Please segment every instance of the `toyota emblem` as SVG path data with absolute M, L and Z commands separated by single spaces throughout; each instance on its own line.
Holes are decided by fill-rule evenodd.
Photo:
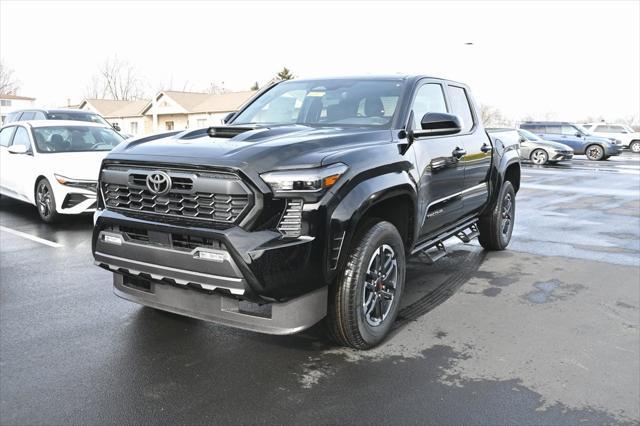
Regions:
M 153 172 L 147 175 L 146 182 L 148 189 L 153 193 L 157 195 L 164 195 L 170 191 L 172 184 L 170 176 L 166 173 L 161 171 L 156 171 L 158 172 Z

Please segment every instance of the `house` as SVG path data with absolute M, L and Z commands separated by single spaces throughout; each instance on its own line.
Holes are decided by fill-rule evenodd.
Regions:
M 215 94 L 192 92 L 164 91 L 157 94 L 151 102 L 142 110 L 142 114 L 150 119 L 153 131 L 181 130 L 191 128 L 197 128 L 221 124 L 225 116 L 236 110 L 251 98 L 257 92 L 253 91 L 233 92 Z
M 35 99 L 36 98 L 14 95 L 16 94 L 0 94 L 0 113 L 1 121 L 4 122 L 5 116 L 10 112 L 14 110 L 19 109 L 31 107 L 34 105 Z
M 134 100 L 130 101 L 101 99 L 84 99 L 77 108 L 94 112 L 99 114 L 105 118 L 110 124 L 120 126 L 121 132 L 131 134 L 137 136 L 148 134 L 152 131 L 150 119 L 145 117 L 142 113 L 143 108 L 150 102 L 147 100 Z

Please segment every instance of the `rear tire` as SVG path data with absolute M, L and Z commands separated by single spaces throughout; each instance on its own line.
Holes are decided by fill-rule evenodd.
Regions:
M 406 264 L 405 259 L 404 244 L 398 231 L 394 225 L 385 221 L 368 222 L 357 232 L 344 269 L 330 288 L 327 319 L 329 334 L 336 343 L 358 349 L 368 349 L 380 344 L 388 334 L 396 318 L 404 285 Z
M 35 192 L 35 198 L 37 210 L 41 220 L 47 223 L 54 223 L 59 217 L 58 212 L 57 214 L 55 197 L 49 181 L 45 178 L 43 178 L 37 182 Z
M 629 146 L 630 151 L 634 152 L 635 153 L 640 153 L 640 141 L 635 140 L 631 142 Z
M 603 160 L 605 156 L 604 152 L 604 148 L 602 146 L 595 144 L 591 145 L 589 145 L 585 150 L 585 154 L 589 160 L 594 161 L 599 161 Z
M 503 184 L 497 200 L 492 210 L 480 219 L 478 226 L 479 230 L 479 241 L 481 246 L 488 250 L 505 250 L 510 241 L 513 229 L 515 218 L 515 191 L 511 181 L 505 181 Z

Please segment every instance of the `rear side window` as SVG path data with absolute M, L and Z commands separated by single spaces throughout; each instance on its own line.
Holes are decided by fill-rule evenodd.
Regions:
M 562 134 L 563 128 L 561 125 L 548 125 L 543 127 L 546 129 L 544 133 L 551 134 Z
M 467 95 L 465 89 L 457 86 L 449 86 L 449 91 L 452 113 L 458 116 L 461 120 L 462 132 L 469 132 L 474 126 L 473 116 Z
M 523 129 L 524 129 L 536 134 L 540 134 L 545 133 L 545 129 L 544 126 L 537 125 L 533 124 L 523 124 L 519 127 Z
M 600 125 L 596 127 L 594 131 L 597 132 L 606 132 L 606 133 L 610 132 L 610 130 L 609 126 L 601 125 Z
M 6 115 L 4 123 L 7 124 L 16 121 L 18 116 L 19 116 L 20 112 L 12 112 Z
M 11 139 L 12 136 L 15 130 L 15 126 L 11 126 L 3 129 L 0 132 L 0 146 L 8 147 L 10 143 Z

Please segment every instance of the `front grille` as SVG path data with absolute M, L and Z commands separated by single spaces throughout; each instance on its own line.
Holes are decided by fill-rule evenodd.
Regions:
M 202 220 L 228 224 L 236 223 L 252 206 L 253 194 L 237 175 L 226 173 L 214 173 L 184 170 L 162 169 L 170 178 L 171 184 L 169 191 L 161 195 L 154 193 L 147 185 L 147 175 L 158 171 L 158 169 L 118 166 L 104 169 L 101 175 L 101 186 L 105 207 L 114 210 L 123 210 L 142 215 L 162 215 L 167 217 Z

